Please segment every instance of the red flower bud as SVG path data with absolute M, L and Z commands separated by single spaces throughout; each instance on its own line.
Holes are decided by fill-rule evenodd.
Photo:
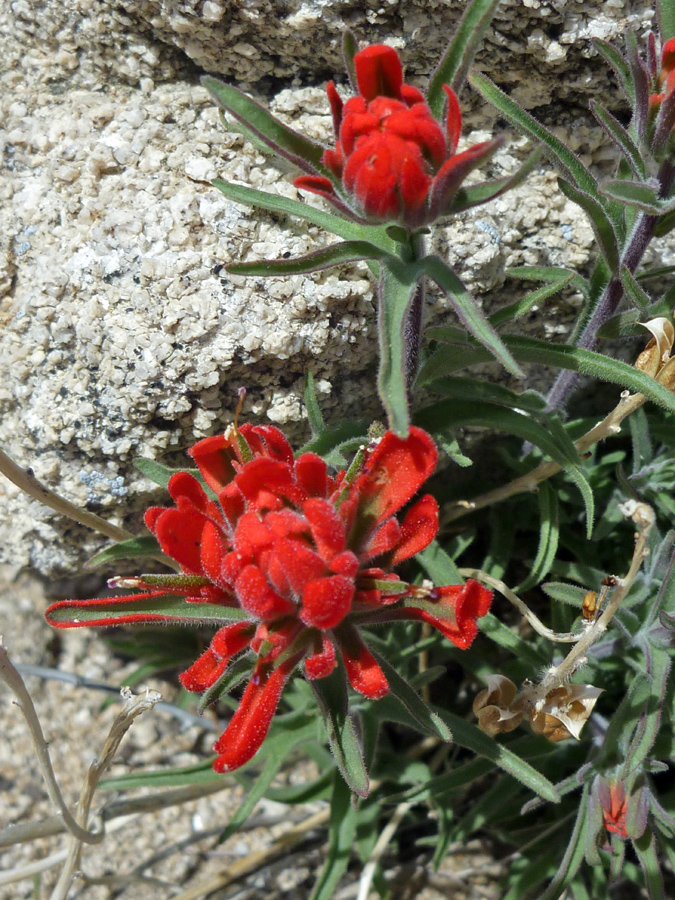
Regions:
M 349 99 L 343 106 L 332 81 L 327 89 L 332 112 L 336 139 L 335 148 L 325 151 L 321 162 L 341 180 L 346 194 L 341 200 L 352 205 L 359 214 L 373 220 L 398 221 L 411 228 L 417 228 L 445 214 L 460 186 L 461 179 L 447 179 L 447 167 L 453 160 L 461 131 L 461 114 L 457 97 L 449 86 L 444 85 L 448 106 L 444 126 L 434 118 L 420 90 L 403 83 L 401 62 L 395 50 L 384 45 L 372 45 L 356 54 L 354 60 L 359 96 Z M 322 176 L 303 175 L 295 180 L 295 186 L 335 200 L 336 194 L 332 181 Z M 469 170 L 463 163 L 457 170 L 464 179 L 470 169 L 493 152 L 496 146 L 483 144 L 474 149 Z

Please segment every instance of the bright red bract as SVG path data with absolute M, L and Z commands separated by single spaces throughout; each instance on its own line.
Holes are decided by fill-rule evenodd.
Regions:
M 350 477 L 343 471 L 332 477 L 323 459 L 309 452 L 295 460 L 284 435 L 272 426 L 245 426 L 197 443 L 190 452 L 212 497 L 191 473 L 177 472 L 167 485 L 175 506 L 149 508 L 144 519 L 164 552 L 179 563 L 186 579 L 167 578 L 163 591 L 160 577 L 141 576 L 133 582 L 147 592 L 113 600 L 121 605 L 168 594 L 183 596 L 187 604 L 207 603 L 222 606 L 224 623 L 200 658 L 180 676 L 183 686 L 192 691 L 206 691 L 218 682 L 235 656 L 248 648 L 257 656 L 250 682 L 226 731 L 215 745 L 217 771 L 228 771 L 243 765 L 258 751 L 267 733 L 283 687 L 296 666 L 304 659 L 305 676 L 311 680 L 329 677 L 342 657 L 347 678 L 355 690 L 372 700 L 384 696 L 389 688 L 382 670 L 359 634 L 358 625 L 400 620 L 419 620 L 432 624 L 459 647 L 468 647 L 477 632 L 476 619 L 487 612 L 492 595 L 476 582 L 439 588 L 406 585 L 390 569 L 426 547 L 438 530 L 438 507 L 432 495 L 425 495 L 410 508 L 401 523 L 395 516 L 434 471 L 438 455 L 432 440 L 423 430 L 413 427 L 405 440 L 390 432 L 363 450 L 361 464 Z M 49 608 L 47 618 L 60 627 L 155 621 L 161 613 L 75 618 L 76 611 L 110 605 L 110 599 L 60 602 Z M 72 608 L 71 620 L 61 615 Z

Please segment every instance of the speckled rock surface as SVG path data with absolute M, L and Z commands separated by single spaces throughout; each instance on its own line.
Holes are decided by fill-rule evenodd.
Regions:
M 326 417 L 381 414 L 373 395 L 375 325 L 371 284 L 363 267 L 284 279 L 240 279 L 224 274 L 225 262 L 304 253 L 330 240 L 317 229 L 230 203 L 207 183 L 214 175 L 295 198 L 291 173 L 281 173 L 236 134 L 226 131 L 197 77 L 202 68 L 253 87 L 279 116 L 327 143 L 331 126 L 322 79 L 342 70 L 337 46 L 345 21 L 365 40 L 385 40 L 400 47 L 413 77 L 428 75 L 463 3 L 370 3 L 182 2 L 63 3 L 16 0 L 0 12 L 3 61 L 0 101 L 4 158 L 0 188 L 4 209 L 0 224 L 0 439 L 7 452 L 64 496 L 136 531 L 153 487 L 131 466 L 134 456 L 147 456 L 178 464 L 193 441 L 223 429 L 231 420 L 239 386 L 248 387 L 245 418 L 281 424 L 297 444 L 306 436 L 302 398 L 304 373 L 313 371 Z M 581 111 L 589 92 L 610 91 L 611 80 L 589 46 L 590 37 L 615 38 L 630 21 L 644 32 L 653 17 L 644 2 L 514 2 L 504 2 L 479 63 L 527 106 L 558 103 L 540 112 L 585 159 L 602 170 L 612 153 Z M 469 213 L 439 232 L 439 245 L 468 286 L 490 307 L 513 297 L 514 284 L 504 281 L 508 266 L 531 263 L 584 266 L 593 240 L 585 220 L 557 190 L 553 173 L 543 169 L 513 195 Z M 72 570 L 99 546 L 96 537 L 45 512 L 4 481 L 0 487 L 0 543 L 5 560 L 50 574 Z M 569 296 L 552 304 L 547 327 L 535 313 L 528 327 L 545 334 L 564 333 L 576 300 Z M 473 97 L 467 143 L 487 138 L 495 117 Z M 511 172 L 526 154 L 526 143 L 513 135 L 488 174 Z M 447 321 L 448 303 L 432 296 L 429 313 L 435 322 Z

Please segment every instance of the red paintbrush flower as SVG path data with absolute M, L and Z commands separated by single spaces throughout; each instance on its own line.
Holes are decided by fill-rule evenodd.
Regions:
M 340 654 L 351 686 L 367 698 L 378 699 L 389 691 L 386 677 L 359 633 L 359 625 L 414 618 L 432 624 L 460 648 L 469 647 L 477 631 L 476 619 L 488 611 L 492 594 L 476 582 L 439 588 L 410 586 L 390 570 L 428 545 L 438 530 L 438 505 L 430 494 L 419 499 L 399 523 L 396 515 L 434 470 L 438 456 L 430 436 L 414 427 L 405 440 L 389 432 L 361 452 L 358 464 L 332 478 L 323 459 L 310 452 L 295 460 L 285 437 L 273 426 L 245 426 L 198 442 L 190 452 L 209 491 L 189 472 L 174 473 L 167 486 L 176 506 L 150 508 L 144 519 L 164 552 L 179 563 L 183 574 L 112 580 L 113 586 L 138 587 L 144 592 L 111 599 L 58 602 L 47 610 L 47 620 L 59 627 L 181 620 L 180 613 L 162 613 L 160 598 L 172 598 L 198 618 L 200 603 L 208 621 L 224 621 L 205 653 L 180 676 L 185 689 L 201 692 L 211 688 L 225 674 L 232 659 L 248 647 L 257 657 L 250 681 L 226 730 L 216 744 L 216 771 L 232 771 L 246 762 L 261 748 L 286 681 L 302 659 L 307 679 L 320 679 L 332 674 Z M 147 604 L 157 599 L 156 613 Z
M 359 95 L 343 103 L 332 80 L 327 89 L 332 111 L 336 141 L 335 149 L 325 151 L 321 162 L 341 180 L 347 198 L 356 203 L 357 211 L 372 220 L 398 221 L 410 228 L 416 228 L 433 221 L 446 213 L 462 181 L 473 168 L 492 154 L 501 143 L 500 139 L 479 144 L 459 154 L 456 150 L 461 131 L 461 113 L 457 98 L 451 87 L 443 86 L 447 99 L 447 113 L 443 125 L 434 118 L 421 91 L 404 83 L 401 62 L 396 51 L 385 45 L 372 45 L 356 54 L 354 60 Z M 316 175 L 304 175 L 295 180 L 295 186 L 332 198 L 337 196 L 331 179 Z

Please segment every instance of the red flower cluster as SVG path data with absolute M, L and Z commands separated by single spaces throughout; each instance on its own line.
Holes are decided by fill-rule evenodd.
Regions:
M 331 478 L 324 460 L 310 452 L 294 460 L 289 444 L 277 428 L 244 426 L 197 443 L 190 451 L 210 492 L 189 472 L 174 473 L 167 486 L 176 506 L 149 508 L 144 520 L 164 551 L 181 565 L 183 576 L 148 576 L 118 580 L 116 584 L 141 588 L 145 593 L 104 600 L 64 601 L 50 606 L 46 618 L 59 627 L 156 621 L 162 613 L 133 613 L 134 602 L 178 594 L 188 604 L 220 605 L 224 624 L 216 633 L 208 649 L 180 678 L 187 690 L 204 692 L 218 682 L 236 655 L 249 647 L 257 657 L 250 681 L 226 730 L 215 745 L 217 771 L 228 771 L 243 765 L 258 751 L 266 735 L 285 682 L 302 659 L 307 679 L 323 679 L 335 669 L 339 652 L 352 688 L 369 698 L 378 699 L 389 691 L 386 677 L 357 630 L 360 625 L 403 619 L 430 622 L 459 647 L 468 647 L 477 633 L 476 619 L 488 611 L 492 594 L 476 582 L 439 588 L 407 585 L 390 570 L 428 545 L 438 530 L 438 506 L 429 494 L 415 503 L 399 524 L 396 514 L 435 469 L 437 454 L 430 436 L 414 427 L 406 440 L 389 432 L 362 452 L 360 464 Z M 128 615 L 97 615 L 96 606 L 110 608 L 110 604 L 130 604 Z
M 457 97 L 450 87 L 443 85 L 448 105 L 444 129 L 433 116 L 422 94 L 417 88 L 403 83 L 402 64 L 395 50 L 385 45 L 371 45 L 353 57 L 359 94 L 344 104 L 331 80 L 327 89 L 333 117 L 337 145 L 323 154 L 322 161 L 341 181 L 348 197 L 356 200 L 359 212 L 373 220 L 398 221 L 411 228 L 419 227 L 445 214 L 462 181 L 471 169 L 495 150 L 499 142 L 493 141 L 479 144 L 460 154 L 455 154 L 461 131 L 461 114 Z M 295 186 L 329 197 L 336 196 L 332 180 L 321 176 L 307 175 L 295 179 Z

